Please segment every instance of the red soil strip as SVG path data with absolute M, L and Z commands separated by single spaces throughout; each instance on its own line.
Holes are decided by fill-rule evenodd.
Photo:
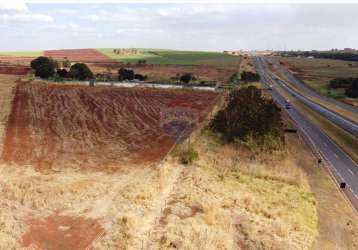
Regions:
M 31 69 L 30 67 L 22 66 L 16 66 L 0 65 L 0 74 L 18 75 L 27 75 L 30 71 L 31 73 Z
M 113 60 L 100 52 L 94 49 L 67 49 L 63 50 L 50 50 L 44 51 L 44 55 L 48 57 L 51 57 L 57 59 L 64 59 L 66 58 L 72 62 L 113 62 Z
M 166 155 L 175 142 L 175 138 L 168 135 L 161 127 L 161 111 L 169 106 L 173 101 L 191 103 L 191 107 L 198 112 L 199 122 L 203 119 L 215 101 L 217 94 L 203 91 L 184 91 L 136 88 L 98 87 L 93 88 L 85 86 L 48 85 L 31 83 L 17 85 L 13 102 L 12 110 L 9 117 L 5 137 L 3 151 L 1 158 L 7 163 L 33 165 L 39 170 L 47 171 L 57 167 L 73 167 L 95 171 L 99 170 L 114 171 L 125 166 L 140 166 L 150 164 L 160 160 Z
M 100 236 L 104 234 L 104 230 L 98 221 L 94 220 L 77 217 L 72 217 L 55 215 L 51 215 L 43 220 L 39 220 L 31 219 L 27 221 L 29 229 L 22 237 L 22 243 L 24 247 L 28 247 L 31 245 L 40 249 L 53 250 L 86 250 L 92 243 L 95 240 Z

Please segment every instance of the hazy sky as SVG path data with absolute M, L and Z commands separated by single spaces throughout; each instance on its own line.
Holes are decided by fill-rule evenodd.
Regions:
M 9 50 L 35 50 L 69 48 L 122 47 L 164 48 L 202 50 L 273 49 L 323 49 L 353 47 L 358 47 L 358 5 L 337 5 L 259 4 L 255 5 L 241 4 L 224 4 L 220 5 L 208 4 L 90 4 L 12 4 L 0 3 L 0 51 Z

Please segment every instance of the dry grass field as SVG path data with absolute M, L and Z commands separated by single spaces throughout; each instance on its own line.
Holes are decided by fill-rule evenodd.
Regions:
M 344 202 L 340 193 L 334 188 L 323 168 L 316 168 L 315 160 L 298 135 L 287 136 L 287 150 L 273 154 L 258 154 L 240 145 L 223 145 L 216 136 L 205 128 L 194 132 L 190 141 L 191 145 L 199 154 L 199 159 L 192 164 L 184 166 L 179 161 L 188 144 L 187 140 L 177 146 L 167 158 L 157 164 L 145 164 L 140 167 L 125 166 L 113 171 L 102 171 L 103 162 L 97 162 L 98 166 L 92 171 L 86 171 L 84 161 L 66 167 L 55 157 L 51 159 L 56 164 L 51 171 L 40 171 L 33 161 L 14 164 L 2 159 L 0 169 L 0 249 L 51 249 L 55 250 L 102 249 L 229 249 L 337 249 L 355 249 L 357 245 L 354 235 L 357 231 L 356 216 Z M 81 108 L 87 122 L 97 121 L 96 116 L 89 116 L 91 108 L 102 110 L 105 119 L 114 118 L 109 111 L 114 104 L 101 102 L 105 91 L 101 87 L 81 95 L 81 87 L 68 87 L 72 103 L 64 106 Z M 0 108 L 0 131 L 9 135 L 4 122 L 12 115 L 11 103 L 16 92 L 14 77 L 0 76 L 0 100 L 4 101 Z M 60 87 L 60 94 L 53 94 L 57 97 L 41 97 L 42 89 L 50 86 L 41 86 L 37 88 L 30 83 L 20 83 L 20 90 L 32 95 L 23 107 L 40 104 L 34 100 L 44 100 L 53 111 L 57 109 L 53 105 L 57 99 L 66 100 L 65 90 Z M 21 135 L 23 129 L 31 129 L 30 137 L 54 127 L 41 118 L 46 112 L 47 108 L 40 105 L 29 120 L 32 127 L 18 126 L 15 134 Z M 79 134 L 84 141 L 91 140 L 93 134 L 102 139 L 103 127 L 99 126 L 90 133 Z M 137 100 L 133 106 L 138 110 L 130 112 L 133 117 L 142 108 L 139 96 L 130 96 L 129 101 Z M 88 105 L 88 110 L 79 102 L 82 95 L 86 96 L 85 101 L 90 99 L 99 106 Z M 66 141 L 67 137 L 50 134 L 56 145 L 61 145 L 59 139 Z M 45 140 L 35 145 L 45 152 L 49 150 Z M 68 123 L 68 129 L 84 124 L 75 119 Z M 117 90 L 122 94 L 127 91 L 111 89 L 113 99 Z M 159 95 L 160 103 L 166 103 L 164 96 Z M 52 153 L 61 159 L 61 150 Z M 150 100 L 153 110 L 145 112 L 155 112 L 155 105 Z M 341 208 L 327 206 L 339 203 Z M 122 159 L 117 157 L 117 164 L 122 165 Z M 79 148 L 74 144 L 68 151 Z M 56 123 L 56 118 L 50 118 L 51 123 Z M 191 95 L 179 92 L 178 96 Z M 89 152 L 83 151 L 80 158 Z M 58 118 L 66 115 L 57 113 Z M 199 97 L 195 95 L 194 99 L 198 102 Z M 33 124 L 42 124 L 39 128 Z M 18 147 L 22 146 L 18 138 Z M 36 91 L 27 92 L 28 88 Z

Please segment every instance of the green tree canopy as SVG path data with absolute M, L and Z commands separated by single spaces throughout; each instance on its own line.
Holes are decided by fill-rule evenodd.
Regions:
M 93 78 L 93 74 L 86 64 L 82 63 L 77 63 L 73 65 L 72 65 L 68 74 L 71 78 L 81 80 L 88 80 L 92 78 Z
M 283 138 L 283 121 L 282 123 L 280 108 L 271 99 L 267 99 L 262 96 L 261 90 L 253 86 L 248 86 L 250 87 L 233 90 L 230 94 L 227 101 L 227 106 L 223 109 L 219 111 L 212 121 L 210 125 L 213 130 L 221 133 L 226 141 L 231 142 L 235 141 L 237 139 L 244 141 L 254 138 L 261 138 L 267 135 L 277 138 Z
M 47 78 L 52 77 L 55 73 L 56 66 L 56 62 L 52 59 L 47 57 L 41 56 L 31 61 L 30 66 L 31 64 L 31 68 L 35 70 L 35 76 L 36 76 L 47 79 Z

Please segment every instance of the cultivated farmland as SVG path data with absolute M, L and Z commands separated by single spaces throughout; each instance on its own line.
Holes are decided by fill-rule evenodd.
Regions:
M 173 102 L 184 102 L 197 112 L 201 121 L 206 114 L 205 110 L 214 104 L 216 94 L 208 92 L 191 92 L 166 90 L 136 89 L 101 87 L 93 88 L 81 86 L 64 86 L 27 83 L 17 85 L 13 102 L 13 107 L 9 119 L 2 158 L 6 163 L 31 164 L 42 170 L 68 166 L 74 166 L 94 170 L 115 170 L 122 166 L 130 164 L 140 165 L 152 163 L 161 159 L 169 150 L 176 140 L 168 135 L 160 128 L 161 111 Z
M 57 59 L 67 59 L 73 62 L 87 62 L 85 63 L 94 62 L 114 62 L 111 59 L 98 51 L 94 49 L 66 49 L 64 50 L 46 50 L 44 53 L 45 56 L 50 57 Z

